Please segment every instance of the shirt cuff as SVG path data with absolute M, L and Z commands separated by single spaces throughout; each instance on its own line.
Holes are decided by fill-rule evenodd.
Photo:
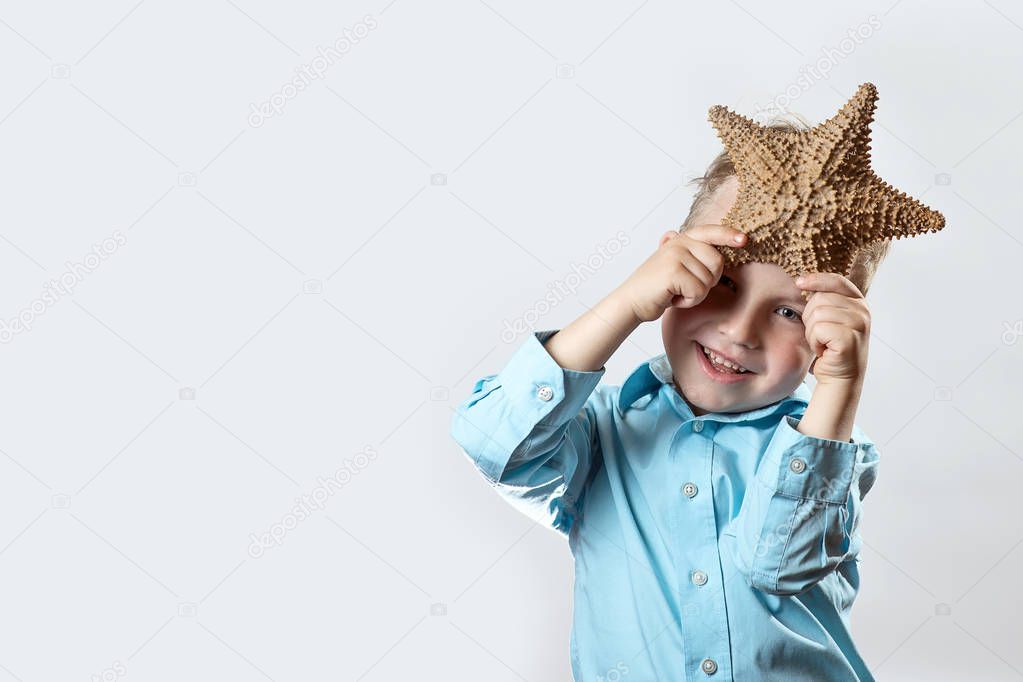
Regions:
M 857 459 L 857 454 L 862 444 L 806 435 L 797 430 L 800 419 L 786 414 L 775 431 L 757 471 L 757 478 L 769 488 L 773 488 L 779 494 L 795 498 L 814 500 L 836 504 L 846 504 Z
M 559 330 L 534 331 L 499 374 L 499 384 L 503 386 L 509 401 L 527 422 L 558 425 L 577 415 L 606 371 L 606 366 L 594 371 L 579 371 L 562 368 L 547 351 L 543 343 Z
M 513 458 L 528 457 L 529 445 L 537 440 L 538 434 L 560 427 L 578 415 L 606 371 L 606 367 L 591 371 L 579 371 L 562 368 L 547 351 L 542 344 L 559 330 L 534 331 L 519 348 L 496 377 L 485 378 L 493 381 L 494 388 L 500 387 L 507 409 L 503 412 L 504 423 L 500 425 L 500 434 L 508 436 L 508 441 L 521 444 L 513 449 L 499 446 L 492 439 L 488 441 L 492 447 L 485 448 L 476 459 L 477 466 L 492 480 L 497 480 Z M 475 390 L 480 389 L 480 379 Z

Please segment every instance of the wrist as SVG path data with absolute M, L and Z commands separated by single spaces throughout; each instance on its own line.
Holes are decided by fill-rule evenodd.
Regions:
M 850 440 L 861 391 L 861 382 L 849 380 L 829 380 L 816 386 L 798 428 L 800 432 L 808 435 L 845 442 Z
M 616 317 L 628 319 L 633 330 L 641 325 L 644 320 L 638 313 L 632 298 L 624 287 L 624 285 L 621 285 L 610 292 L 604 302 L 617 313 Z
M 817 377 L 815 391 L 819 389 L 824 393 L 832 395 L 836 397 L 851 396 L 858 396 L 862 390 L 863 381 L 862 377 L 850 378 Z

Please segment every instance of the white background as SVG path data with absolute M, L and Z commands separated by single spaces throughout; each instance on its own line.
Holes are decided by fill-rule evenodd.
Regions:
M 750 116 L 779 97 L 814 124 L 832 115 L 864 81 L 879 86 L 872 163 L 879 176 L 946 215 L 944 231 L 896 243 L 872 285 L 870 368 L 857 423 L 879 443 L 883 461 L 864 510 L 863 585 L 852 616 L 855 641 L 880 680 L 1018 680 L 1023 674 L 1021 607 L 1023 438 L 1018 395 L 1023 374 L 1022 231 L 1018 223 L 1023 10 L 1009 2 L 736 3 L 480 1 L 299 3 L 130 1 L 99 3 L 0 3 L 0 256 L 3 341 L 0 351 L 0 680 L 567 680 L 573 563 L 565 540 L 514 511 L 490 489 L 448 435 L 452 411 L 480 376 L 498 372 L 526 335 L 501 335 L 507 324 L 527 317 L 535 329 L 561 328 L 621 282 L 686 215 L 695 177 L 721 148 L 706 113 L 716 103 Z M 251 538 L 287 521 L 297 499 L 365 451 L 374 454 L 326 503 L 256 558 Z M 258 126 L 249 114 L 367 15 L 375 28 Z M 641 327 L 609 362 L 605 382 L 619 383 L 634 366 L 662 351 L 657 324 Z M 539 305 L 549 289 L 619 234 L 630 243 L 550 306 Z M 44 300 L 45 281 L 74 279 L 74 289 Z M 807 73 L 824 58 L 828 77 Z M 80 268 L 96 247 L 104 256 Z

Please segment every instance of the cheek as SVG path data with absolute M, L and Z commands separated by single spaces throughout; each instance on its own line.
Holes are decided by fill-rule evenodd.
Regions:
M 812 355 L 803 337 L 798 337 L 773 346 L 769 356 L 769 362 L 773 372 L 781 374 L 802 374 L 806 372 L 812 359 Z
M 708 317 L 706 309 L 702 308 L 702 304 L 689 309 L 683 309 L 671 307 L 667 308 L 662 316 L 662 329 L 665 339 L 671 338 L 678 340 L 684 337 L 689 337 L 704 324 Z
M 677 339 L 684 334 L 685 318 L 678 315 L 680 309 L 674 308 L 667 308 L 662 315 L 661 324 L 662 336 L 665 342 L 665 346 L 670 346 Z
M 686 352 L 706 316 L 701 314 L 698 306 L 690 309 L 667 308 L 662 316 L 662 337 L 664 348 L 676 358 Z

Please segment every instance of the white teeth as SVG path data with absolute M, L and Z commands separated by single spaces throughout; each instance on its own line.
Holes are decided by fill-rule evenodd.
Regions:
M 750 371 L 740 365 L 738 365 L 718 356 L 705 347 L 704 348 L 701 343 L 701 348 L 706 355 L 711 359 L 712 363 L 732 370 L 738 373 L 744 373 Z

